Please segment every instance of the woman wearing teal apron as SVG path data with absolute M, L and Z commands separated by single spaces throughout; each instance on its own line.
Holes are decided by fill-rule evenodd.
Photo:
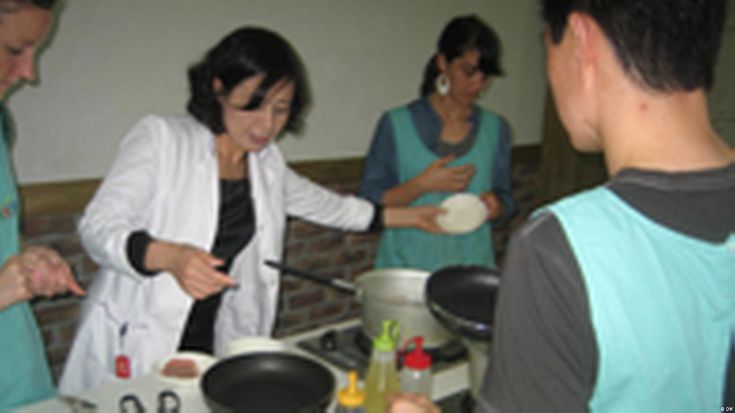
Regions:
M 510 185 L 510 128 L 501 117 L 476 105 L 476 100 L 486 91 L 492 76 L 500 75 L 499 60 L 499 42 L 494 32 L 476 16 L 461 16 L 450 21 L 440 37 L 437 52 L 428 63 L 421 89 L 421 98 L 405 106 L 388 111 L 380 120 L 367 157 L 360 195 L 388 206 L 421 205 L 437 205 L 454 193 L 467 192 L 480 196 L 488 210 L 488 218 L 477 230 L 462 234 L 436 234 L 410 229 L 387 229 L 382 234 L 375 265 L 379 267 L 404 267 L 431 270 L 457 264 L 495 266 L 495 253 L 493 248 L 491 222 L 508 218 L 514 210 Z
M 0 385 L 0 411 L 4 412 L 7 408 L 47 398 L 55 395 L 44 352 L 44 345 L 30 307 L 26 300 L 0 310 L 0 328 L 3 332 L 0 336 Z M 4 137 L 0 141 L 0 262 L 5 263 L 9 258 L 19 252 L 18 218 L 19 208 L 19 201 L 7 155 L 6 141 Z
M 3 128 L 4 120 L 0 115 L 0 332 L 0 413 L 6 412 L 15 407 L 52 397 L 55 392 L 46 359 L 42 338 L 27 300 L 36 295 L 48 296 L 70 290 L 76 294 L 84 293 L 74 280 L 67 264 L 54 252 L 44 247 L 30 247 L 20 254 L 19 227 L 20 203 L 8 154 L 8 143 Z M 4 98 L 6 93 L 17 81 L 35 79 L 36 48 L 45 37 L 53 19 L 53 0 L 0 0 L 0 99 Z

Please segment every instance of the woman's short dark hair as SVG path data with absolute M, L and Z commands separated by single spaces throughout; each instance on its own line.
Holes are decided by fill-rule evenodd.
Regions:
M 290 114 L 284 129 L 288 131 L 298 131 L 302 124 L 302 114 L 309 101 L 309 94 L 303 66 L 296 52 L 285 39 L 273 32 L 263 28 L 245 27 L 233 31 L 207 52 L 203 60 L 191 66 L 188 72 L 190 96 L 187 106 L 188 111 L 215 134 L 224 132 L 221 105 L 218 97 L 229 93 L 242 82 L 254 76 L 263 75 L 264 77 L 245 109 L 250 110 L 258 108 L 268 92 L 276 83 L 283 81 L 293 82 L 294 88 L 294 95 L 291 103 Z M 218 94 L 213 85 L 214 79 L 219 79 L 223 87 Z
M 719 51 L 726 12 L 726 0 L 542 0 L 542 16 L 547 26 L 552 43 L 558 44 L 563 36 L 569 14 L 575 11 L 589 15 L 597 22 L 613 46 L 619 62 L 628 75 L 640 85 L 661 92 L 681 90 L 690 91 L 700 88 L 709 90 L 714 82 L 714 69 Z
M 477 50 L 479 54 L 479 69 L 487 76 L 497 76 L 503 73 L 500 67 L 501 44 L 497 35 L 492 28 L 475 15 L 454 17 L 444 28 L 437 42 L 437 53 L 442 54 L 448 63 L 468 51 Z M 426 64 L 420 90 L 421 96 L 427 96 L 434 91 L 435 78 L 440 74 L 436 62 L 436 58 L 434 54 Z

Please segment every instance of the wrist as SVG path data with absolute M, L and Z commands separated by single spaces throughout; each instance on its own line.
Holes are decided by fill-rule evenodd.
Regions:
M 425 179 L 423 175 L 419 175 L 409 181 L 413 184 L 414 192 L 419 196 L 431 189 L 429 186 L 429 180 Z
M 383 211 L 383 221 L 385 227 L 406 227 L 411 226 L 410 220 L 411 216 L 408 209 L 398 207 L 400 208 L 385 208 Z
M 176 244 L 165 241 L 157 240 L 152 240 L 148 245 L 146 250 L 144 259 L 145 267 L 148 271 L 156 272 L 165 271 L 170 272 L 173 267 L 174 258 L 176 254 L 177 246 Z
M 7 289 L 4 291 L 0 291 L 0 311 L 6 308 L 10 307 L 32 297 L 25 298 L 18 292 L 14 289 Z
M 10 257 L 0 269 L 0 310 L 4 309 L 32 298 L 32 295 L 26 286 L 26 281 L 20 271 L 19 264 L 16 257 Z

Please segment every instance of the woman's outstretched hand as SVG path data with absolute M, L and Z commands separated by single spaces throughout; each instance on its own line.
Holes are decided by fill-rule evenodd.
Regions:
M 189 245 L 160 241 L 154 241 L 149 244 L 145 259 L 146 268 L 153 270 L 163 270 L 173 274 L 181 288 L 194 299 L 200 300 L 219 292 L 228 287 L 233 287 L 238 283 L 226 274 L 216 269 L 225 263 L 220 259 L 197 247 Z

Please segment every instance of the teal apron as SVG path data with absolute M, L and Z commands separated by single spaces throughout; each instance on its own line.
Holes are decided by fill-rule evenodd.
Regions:
M 595 389 L 589 405 L 592 412 L 719 412 L 723 398 L 726 370 L 731 346 L 735 337 L 735 233 L 723 244 L 712 244 L 677 233 L 650 220 L 635 210 L 606 188 L 598 188 L 559 202 L 549 207 L 559 219 L 580 266 L 589 298 L 590 312 L 599 351 L 598 371 Z
M 376 260 L 376 268 L 413 268 L 431 271 L 450 265 L 475 265 L 494 266 L 495 262 L 491 228 L 487 221 L 473 232 L 458 235 L 434 234 L 412 228 L 393 228 L 384 230 L 379 243 Z M 402 107 L 389 112 L 394 131 L 399 176 L 401 184 L 422 173 L 430 163 L 440 159 L 424 145 L 413 123 L 408 108 Z M 487 111 L 481 111 L 481 119 L 478 128 L 476 141 L 472 149 L 463 156 L 452 161 L 449 166 L 472 164 L 476 167 L 476 172 L 469 185 L 467 191 L 478 195 L 491 190 L 494 166 L 491 161 L 496 159 L 498 140 L 499 120 L 497 116 Z M 431 192 L 423 195 L 412 202 L 410 206 L 427 205 L 438 205 L 452 193 Z
M 46 360 L 43 342 L 31 309 L 26 301 L 0 311 L 0 375 L 0 412 L 7 412 L 10 408 L 53 397 L 55 392 Z M 10 256 L 19 253 L 19 198 L 14 183 L 5 140 L 2 134 L 2 121 L 0 118 L 0 263 L 4 263 Z

